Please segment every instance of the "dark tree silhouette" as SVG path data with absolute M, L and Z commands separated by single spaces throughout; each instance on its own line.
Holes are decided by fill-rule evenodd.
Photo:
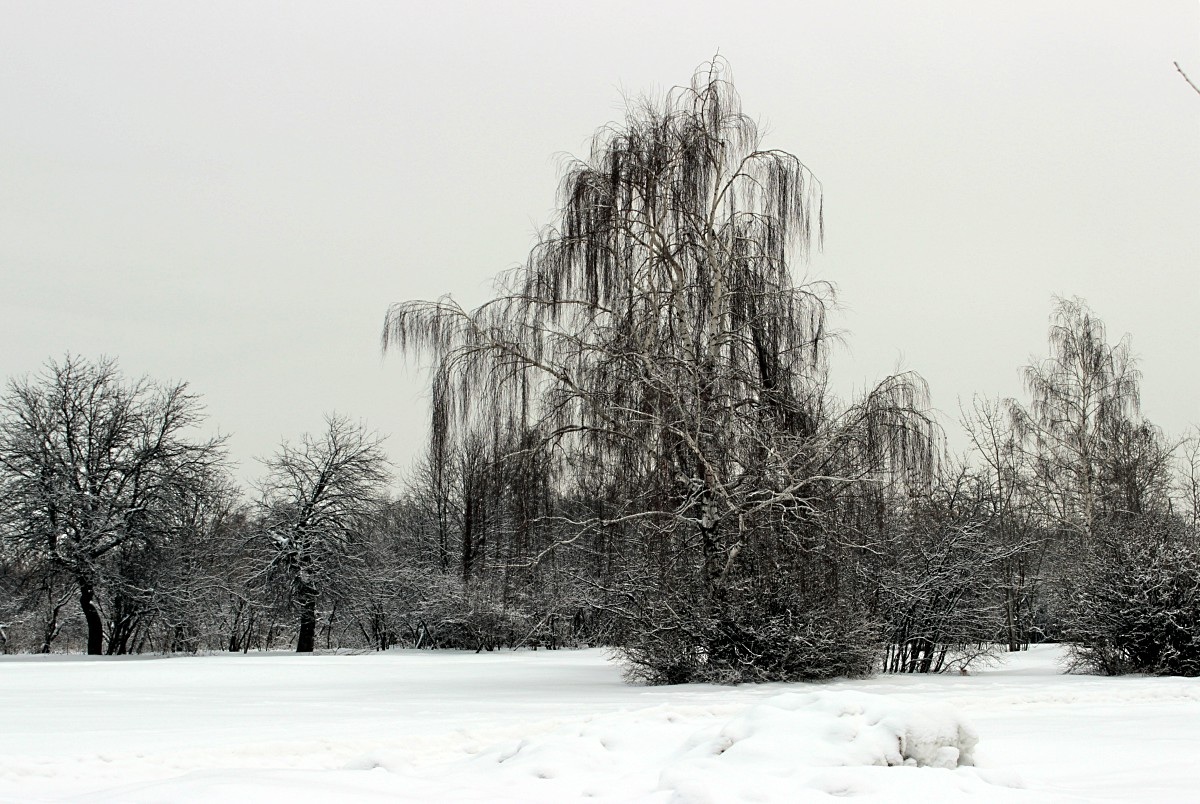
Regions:
M 607 125 L 596 134 L 590 159 L 570 165 L 560 187 L 562 209 L 558 225 L 545 231 L 525 266 L 501 279 L 495 299 L 471 311 L 450 300 L 394 304 L 385 321 L 383 347 L 429 356 L 435 367 L 435 425 L 538 433 L 528 449 L 559 457 L 567 482 L 558 521 L 563 540 L 575 545 L 603 542 L 622 556 L 623 581 L 607 587 L 640 635 L 680 631 L 662 618 L 686 608 L 688 622 L 710 624 L 684 639 L 692 645 L 651 648 L 676 654 L 677 670 L 658 668 L 647 673 L 657 681 L 693 676 L 699 664 L 737 669 L 764 662 L 730 627 L 738 603 L 762 591 L 755 582 L 784 564 L 797 572 L 817 554 L 809 536 L 827 524 L 833 500 L 863 481 L 926 477 L 934 455 L 923 382 L 911 374 L 890 378 L 854 405 L 840 406 L 826 393 L 826 309 L 833 292 L 822 283 L 796 284 L 792 266 L 821 238 L 821 186 L 802 162 L 790 153 L 762 148 L 756 124 L 742 112 L 723 61 L 715 60 L 660 102 L 632 105 L 623 125 Z M 775 616 L 804 618 L 796 600 L 775 606 Z

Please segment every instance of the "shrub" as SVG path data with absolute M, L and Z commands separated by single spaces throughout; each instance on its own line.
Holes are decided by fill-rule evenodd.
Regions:
M 1169 523 L 1145 523 L 1110 534 L 1099 544 L 1078 579 L 1070 587 L 1068 598 L 1072 608 L 1065 629 L 1073 644 L 1072 655 L 1075 667 L 1111 675 L 1131 673 L 1194 676 L 1200 675 L 1200 550 L 1194 541 L 1184 536 Z
M 754 588 L 734 589 L 716 612 L 711 603 L 660 600 L 643 610 L 641 627 L 631 629 L 617 652 L 626 667 L 627 678 L 651 684 L 671 684 L 695 682 L 726 683 L 809 680 L 871 675 L 879 658 L 880 629 L 864 610 L 852 604 L 832 602 L 801 594 L 787 584 L 759 584 Z

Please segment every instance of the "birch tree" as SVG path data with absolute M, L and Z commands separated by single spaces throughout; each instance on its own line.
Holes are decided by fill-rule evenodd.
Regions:
M 1127 337 L 1110 346 L 1104 324 L 1080 298 L 1058 298 L 1052 313 L 1049 332 L 1049 357 L 1025 366 L 1024 381 L 1031 400 L 1027 407 L 1012 399 L 1008 403 L 1012 421 L 1030 461 L 1031 477 L 1044 515 L 1087 545 L 1094 540 L 1101 512 L 1105 464 L 1122 427 L 1138 416 L 1140 399 L 1139 388 L 1140 376 Z

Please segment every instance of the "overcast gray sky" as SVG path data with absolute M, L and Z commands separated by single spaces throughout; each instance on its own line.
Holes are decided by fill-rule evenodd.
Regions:
M 766 125 L 768 145 L 796 153 L 825 187 L 826 244 L 807 272 L 837 285 L 847 345 L 832 363 L 839 389 L 863 388 L 901 366 L 928 378 L 936 407 L 953 420 L 959 396 L 1021 394 L 1019 366 L 1043 352 L 1052 293 L 1084 296 L 1116 336 L 1129 331 L 1142 366 L 1145 414 L 1172 432 L 1200 420 L 1200 101 L 1171 66 L 1176 59 L 1200 80 L 1200 6 L 1195 2 L 579 2 L 204 2 L 0 3 L 0 377 L 19 375 L 65 353 L 117 356 L 127 374 L 189 381 L 250 478 L 281 438 L 320 428 L 322 412 L 337 410 L 391 435 L 391 453 L 402 467 L 420 450 L 426 419 L 423 377 L 396 357 L 380 358 L 379 333 L 388 302 L 450 294 L 467 303 L 484 299 L 492 276 L 524 259 L 537 228 L 551 219 L 561 154 L 584 154 L 594 129 L 622 116 L 622 99 L 682 83 L 717 50 L 729 60 L 746 111 Z

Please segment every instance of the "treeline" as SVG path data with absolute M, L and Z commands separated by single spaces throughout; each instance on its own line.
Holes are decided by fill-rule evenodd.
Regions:
M 431 368 L 431 428 L 426 454 L 394 494 L 378 437 L 342 418 L 279 450 L 255 490 L 239 491 L 227 477 L 221 442 L 190 438 L 200 408 L 185 388 L 126 381 L 113 365 L 70 358 L 34 378 L 13 381 L 0 409 L 0 612 L 6 650 L 153 651 L 347 648 L 605 645 L 616 648 L 633 678 L 656 683 L 789 679 L 962 669 L 991 653 L 1049 639 L 1070 641 L 1080 665 L 1105 672 L 1197 673 L 1200 656 L 1200 554 L 1197 542 L 1200 466 L 1196 437 L 1170 439 L 1140 414 L 1139 373 L 1125 340 L 1111 345 L 1101 321 L 1078 299 L 1056 300 L 1045 358 L 1026 366 L 1024 400 L 973 399 L 961 414 L 973 448 L 963 458 L 949 456 L 918 374 L 893 375 L 857 399 L 840 399 L 828 386 L 830 286 L 795 283 L 793 267 L 822 236 L 821 186 L 803 163 L 787 152 L 765 149 L 718 61 L 660 101 L 631 107 L 624 122 L 598 131 L 590 157 L 569 166 L 560 189 L 561 213 L 520 268 L 501 278 L 494 299 L 470 311 L 447 299 L 394 305 L 385 319 L 384 348 L 420 358 Z
M 399 644 L 433 647 L 488 647 L 547 638 L 559 624 L 545 624 L 537 634 L 515 634 L 525 624 L 520 615 L 504 616 L 504 602 L 487 572 L 503 559 L 485 546 L 482 520 L 465 560 L 449 565 L 450 546 L 439 540 L 459 511 L 442 510 L 443 530 L 419 494 L 393 495 L 389 466 L 378 436 L 342 417 L 329 417 L 322 431 L 285 444 L 263 465 L 264 475 L 251 490 L 235 486 L 221 439 L 198 440 L 195 431 L 202 418 L 199 400 L 184 385 L 164 386 L 124 378 L 112 360 L 93 362 L 70 356 L 34 376 L 11 381 L 0 411 L 0 652 L 84 651 L 93 654 L 335 648 L 386 648 Z

